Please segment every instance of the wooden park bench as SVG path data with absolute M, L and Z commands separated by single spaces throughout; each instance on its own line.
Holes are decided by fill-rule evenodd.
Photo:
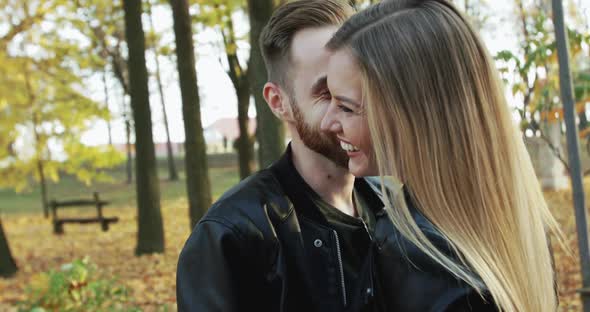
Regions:
M 110 203 L 99 199 L 99 194 L 95 191 L 93 194 L 94 198 L 91 200 L 81 200 L 59 201 L 53 200 L 49 203 L 52 213 L 54 233 L 57 234 L 64 234 L 63 225 L 65 223 L 77 223 L 81 224 L 96 223 L 100 223 L 103 231 L 108 231 L 110 223 L 114 223 L 118 222 L 118 217 L 103 217 L 102 207 Z M 68 207 L 83 207 L 85 206 L 95 206 L 97 210 L 97 217 L 64 218 L 58 217 L 57 212 L 58 209 Z

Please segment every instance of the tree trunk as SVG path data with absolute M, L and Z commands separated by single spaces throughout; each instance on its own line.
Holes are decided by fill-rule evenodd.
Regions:
M 200 103 L 196 73 L 191 21 L 189 14 L 189 8 L 187 0 L 170 0 L 173 13 L 174 29 L 175 34 L 177 62 L 182 100 L 185 135 L 185 166 L 189 204 L 189 216 L 192 229 L 208 209 L 211 204 L 211 189 L 207 165 L 206 148 L 201 120 Z
M 4 232 L 2 224 L 2 220 L 0 218 L 0 277 L 8 278 L 12 276 L 16 273 L 18 269 L 10 250 L 7 238 Z
M 238 100 L 238 123 L 240 134 L 236 145 L 238 152 L 240 179 L 244 179 L 254 172 L 254 154 L 253 141 L 249 133 L 249 121 L 248 112 L 250 97 L 250 89 L 246 86 L 237 90 Z
M 37 161 L 37 167 L 40 180 L 39 183 L 40 183 L 41 191 L 41 196 L 42 206 L 45 218 L 49 217 L 48 201 L 47 194 L 47 186 L 45 177 L 44 172 L 43 162 L 40 158 Z
M 106 74 L 106 70 L 104 70 L 103 73 L 103 80 L 105 99 L 105 106 L 109 112 L 110 114 L 109 103 L 109 97 L 107 81 Z M 112 146 L 113 142 L 112 141 L 112 132 L 111 121 L 110 116 L 107 120 L 108 136 L 108 142 L 109 146 Z
M 126 139 L 126 143 L 127 161 L 126 165 L 127 177 L 127 184 L 131 184 L 133 180 L 133 157 L 132 153 L 131 136 L 131 128 L 130 121 L 128 116 L 125 116 Z
M 126 169 L 126 177 L 127 175 L 126 183 L 131 184 L 133 180 L 133 161 L 131 139 L 131 133 L 130 110 L 126 102 L 126 95 L 130 95 L 130 92 L 128 80 L 128 73 L 127 64 L 121 55 L 118 47 L 113 53 L 109 53 L 112 59 L 113 72 L 120 84 L 122 89 L 122 107 L 126 136 L 126 152 L 127 156 Z
M 173 152 L 168 121 L 165 102 L 164 97 L 163 88 L 160 75 L 160 68 L 157 54 L 155 55 L 157 68 L 156 75 L 162 107 L 162 111 L 167 141 L 166 141 L 169 178 L 170 181 L 174 181 L 178 180 L 178 173 L 175 165 Z
M 525 59 L 529 57 L 530 51 L 530 43 L 531 41 L 530 34 L 527 27 L 527 18 L 526 11 L 524 7 L 523 0 L 517 0 L 516 3 L 522 31 L 524 44 L 523 53 Z M 527 86 L 526 92 L 524 92 L 523 107 L 521 114 L 521 120 L 527 120 L 526 112 L 531 100 L 535 90 L 538 78 L 537 71 L 534 71 L 533 75 L 532 84 L 529 84 L 530 78 L 528 72 L 524 73 L 521 73 L 521 77 Z M 540 127 L 534 118 L 530 118 L 531 129 L 536 132 L 536 130 Z
M 40 135 L 37 128 L 38 126 L 38 118 L 36 113 L 33 113 L 33 132 L 35 139 L 35 149 L 37 152 L 37 172 L 39 176 L 39 181 L 41 189 L 41 199 L 43 212 L 45 219 L 49 217 L 48 201 L 47 190 L 47 186 L 44 172 L 43 159 L 43 152 L 44 148 L 41 145 L 41 140 Z
M 569 62 L 569 57 L 567 29 L 564 20 L 563 6 L 561 0 L 552 0 L 553 20 L 555 27 L 555 36 L 557 45 L 557 49 L 559 69 L 559 78 L 561 99 L 563 104 L 567 135 L 568 153 L 570 169 L 570 174 L 573 196 L 578 245 L 582 283 L 582 287 L 585 291 L 580 292 L 582 304 L 582 310 L 586 312 L 590 312 L 590 293 L 586 290 L 590 289 L 590 243 L 588 235 L 589 231 L 587 216 L 587 209 L 580 160 L 578 133 L 575 123 L 575 104 L 573 94 L 573 86 Z
M 49 217 L 46 182 L 45 180 L 43 164 L 43 154 L 44 146 L 42 146 L 41 137 L 38 130 L 39 120 L 38 111 L 37 113 L 35 105 L 36 101 L 36 96 L 32 89 L 31 84 L 29 77 L 29 69 L 27 64 L 24 69 L 25 81 L 28 99 L 28 104 L 32 111 L 33 134 L 35 139 L 35 149 L 37 160 L 37 169 L 40 181 L 41 191 L 41 197 L 43 213 L 45 218 Z
M 273 8 L 273 0 L 248 0 L 248 8 L 250 24 L 250 40 L 251 46 L 249 66 L 249 71 L 251 86 L 257 112 L 257 127 L 256 134 L 259 145 L 259 168 L 265 168 L 279 158 L 285 150 L 285 144 L 284 127 L 283 123 L 272 114 L 265 101 L 262 94 L 263 87 L 267 80 L 267 72 L 262 57 L 259 45 L 259 40 L 260 34 L 264 26 L 268 21 L 272 14 Z
M 131 135 L 131 126 L 130 121 L 129 110 L 126 103 L 126 95 L 124 91 L 122 95 L 123 104 L 122 108 L 123 112 L 123 116 L 125 125 L 126 139 L 126 151 L 127 157 L 126 168 L 127 178 L 126 183 L 131 184 L 133 180 L 133 158 L 132 154 Z
M 567 179 L 567 171 L 564 163 L 560 162 L 563 158 L 564 154 L 562 145 L 561 122 L 551 122 L 543 121 L 540 125 L 542 136 L 545 142 L 539 150 L 538 154 L 539 164 L 542 164 L 539 169 L 538 178 L 543 189 L 552 191 L 565 189 L 569 187 L 569 183 Z
M 589 126 L 589 122 L 587 116 L 586 118 L 586 114 L 585 110 L 578 114 L 579 121 L 578 126 L 579 131 L 583 131 L 584 130 Z
M 163 118 L 167 140 L 166 143 L 167 151 L 167 155 L 169 178 L 170 181 L 174 181 L 178 180 L 178 175 L 174 160 L 174 156 L 171 141 L 168 121 L 165 102 L 163 89 L 163 85 L 161 80 L 160 69 L 159 56 L 155 42 L 152 49 L 154 56 L 156 66 L 156 70 L 155 74 L 158 86 L 161 103 Z M 151 4 L 148 0 L 148 15 L 150 24 L 150 28 L 155 31 L 153 24 L 153 20 L 151 8 Z
M 164 251 L 164 236 L 160 204 L 160 195 L 152 131 L 151 114 L 149 102 L 148 79 L 145 57 L 145 41 L 141 18 L 141 0 L 124 0 L 126 37 L 129 53 L 128 63 L 131 98 L 136 137 L 136 181 L 138 212 L 138 240 L 136 250 L 137 255 L 152 253 L 159 253 Z
M 250 84 L 247 71 L 242 68 L 235 48 L 236 44 L 235 32 L 231 16 L 231 12 L 225 12 L 229 20 L 227 24 L 227 34 L 222 30 L 226 53 L 229 67 L 228 74 L 236 91 L 238 107 L 238 125 L 240 134 L 237 140 L 236 145 L 240 174 L 240 179 L 244 179 L 250 175 L 254 170 L 254 156 L 253 141 L 250 137 L 249 130 L 249 123 L 248 110 L 250 102 Z

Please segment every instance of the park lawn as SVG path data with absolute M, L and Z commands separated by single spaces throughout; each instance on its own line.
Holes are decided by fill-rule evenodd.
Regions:
M 0 214 L 9 243 L 20 270 L 14 279 L 0 279 L 0 311 L 14 310 L 16 302 L 25 298 L 26 287 L 40 278 L 40 273 L 59 268 L 63 264 L 89 256 L 91 262 L 97 264 L 100 274 L 106 277 L 115 277 L 132 290 L 134 297 L 130 304 L 139 306 L 147 310 L 164 310 L 159 308 L 168 306 L 168 311 L 176 311 L 174 289 L 176 260 L 184 242 L 190 233 L 186 195 L 186 183 L 182 164 L 178 165 L 180 181 L 168 181 L 165 162 L 160 160 L 158 164 L 158 173 L 160 178 L 161 204 L 165 230 L 166 251 L 163 255 L 134 256 L 137 229 L 136 216 L 135 183 L 127 184 L 125 167 L 115 168 L 110 174 L 115 181 L 85 185 L 70 176 L 65 176 L 57 183 L 48 183 L 49 199 L 68 200 L 66 199 L 92 198 L 92 192 L 96 191 L 100 193 L 100 197 L 111 202 L 104 210 L 105 216 L 119 216 L 119 222 L 111 225 L 109 232 L 102 232 L 98 224 L 85 225 L 69 224 L 64 225 L 65 234 L 61 236 L 52 235 L 51 220 L 43 217 L 40 201 L 40 188 L 36 185 L 22 193 L 16 193 L 12 190 L 0 189 Z M 210 167 L 209 172 L 213 196 L 214 200 L 239 181 L 237 166 L 224 160 L 214 159 L 215 167 Z M 70 208 L 59 212 L 63 216 L 89 216 L 97 214 L 95 208 Z
M 48 199 L 64 200 L 73 199 L 91 199 L 94 191 L 99 192 L 100 198 L 110 201 L 112 206 L 124 206 L 129 205 L 134 206 L 136 194 L 135 181 L 130 184 L 126 184 L 126 174 L 124 166 L 109 173 L 113 177 L 113 182 L 95 183 L 88 185 L 80 182 L 71 176 L 62 177 L 58 183 L 48 182 Z M 13 189 L 0 189 L 0 213 L 42 213 L 41 194 L 39 185 L 34 185 L 28 190 L 18 194 Z M 227 189 L 239 181 L 237 168 L 233 166 L 211 167 L 209 171 L 213 197 L 217 198 Z M 186 195 L 186 184 L 184 171 L 179 170 L 180 180 L 172 181 L 167 180 L 168 175 L 163 165 L 158 168 L 158 175 L 160 179 L 160 187 L 161 197 L 163 201 L 181 198 Z
M 65 234 L 61 236 L 53 236 L 50 220 L 44 219 L 37 209 L 27 213 L 6 213 L 2 215 L 3 224 L 14 256 L 19 266 L 20 270 L 13 279 L 0 279 L 0 311 L 9 310 L 19 300 L 24 299 L 26 286 L 38 280 L 40 272 L 56 269 L 72 260 L 89 256 L 91 261 L 98 265 L 99 273 L 106 277 L 116 277 L 133 292 L 130 304 L 139 306 L 148 311 L 158 311 L 165 307 L 175 312 L 175 274 L 178 255 L 190 232 L 187 203 L 183 195 L 178 197 L 163 195 L 162 209 L 165 231 L 166 251 L 162 254 L 134 257 L 134 251 L 136 240 L 136 210 L 134 204 L 129 202 L 107 208 L 105 212 L 107 216 L 115 215 L 120 217 L 119 223 L 114 224 L 108 232 L 101 232 L 98 224 L 86 225 L 65 224 Z M 566 244 L 573 252 L 573 257 L 564 252 L 560 246 L 554 245 L 560 300 L 560 311 L 581 311 L 581 304 L 575 290 L 581 287 L 581 280 L 571 198 L 571 191 L 545 192 L 548 204 L 562 227 L 567 239 Z M 217 195 L 237 180 L 235 169 L 211 169 L 212 181 Z M 132 187 L 125 191 L 120 190 L 109 193 L 105 191 L 105 198 L 110 199 L 107 194 L 114 194 L 132 192 Z M 585 180 L 586 194 L 590 194 L 590 180 Z M 163 182 L 162 193 L 168 192 L 165 186 L 167 182 Z M 183 188 L 178 186 L 180 193 Z

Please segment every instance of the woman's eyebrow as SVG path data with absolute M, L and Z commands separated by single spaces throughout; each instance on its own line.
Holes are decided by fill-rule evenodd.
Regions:
M 356 102 L 356 101 L 344 96 L 334 95 L 333 96 L 334 98 L 342 102 L 345 102 L 355 106 L 361 107 L 360 103 Z

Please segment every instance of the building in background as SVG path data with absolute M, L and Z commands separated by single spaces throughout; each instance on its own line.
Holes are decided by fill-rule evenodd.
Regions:
M 207 154 L 224 153 L 231 153 L 235 152 L 234 145 L 235 139 L 236 141 L 240 134 L 237 118 L 221 118 L 216 121 L 204 129 L 204 135 L 207 146 Z M 256 129 L 256 118 L 250 118 L 248 131 L 250 136 L 254 136 Z
M 234 141 L 240 136 L 237 118 L 223 118 L 216 121 L 204 129 L 204 136 L 206 143 L 208 154 L 233 153 L 235 152 L 234 145 Z M 163 158 L 167 156 L 167 151 L 166 142 L 154 142 L 156 158 Z M 172 142 L 172 149 L 175 156 L 180 156 L 184 155 L 184 142 Z M 254 136 L 256 129 L 256 118 L 251 118 L 249 124 L 249 135 Z M 115 149 L 123 153 L 127 152 L 126 144 L 122 143 L 113 144 Z M 132 146 L 132 154 L 135 154 L 135 148 L 133 143 Z

